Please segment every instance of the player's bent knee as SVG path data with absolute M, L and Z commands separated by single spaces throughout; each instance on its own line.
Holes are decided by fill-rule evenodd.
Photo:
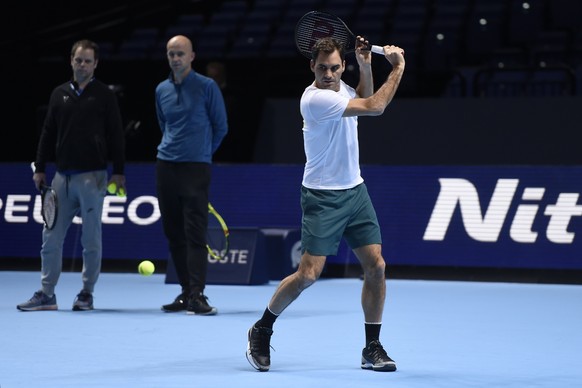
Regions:
M 379 259 L 375 260 L 367 265 L 363 268 L 367 276 L 373 276 L 377 277 L 384 276 L 386 268 L 386 264 L 383 258 L 380 255 Z
M 301 288 L 304 289 L 310 286 L 317 281 L 319 277 L 320 272 L 319 274 L 317 271 L 311 270 L 300 270 L 297 274 L 300 281 L 298 282 L 301 284 Z

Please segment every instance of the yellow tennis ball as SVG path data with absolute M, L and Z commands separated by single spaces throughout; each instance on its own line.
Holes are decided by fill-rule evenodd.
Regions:
M 143 260 L 138 266 L 138 271 L 141 275 L 145 276 L 149 276 L 153 274 L 155 270 L 155 266 L 152 261 L 147 260 Z
M 120 187 L 117 193 L 117 196 L 121 197 L 125 197 L 126 196 L 126 192 L 124 188 L 122 187 Z
M 115 183 L 113 182 L 107 186 L 107 190 L 109 194 L 115 194 L 117 190 L 117 187 Z

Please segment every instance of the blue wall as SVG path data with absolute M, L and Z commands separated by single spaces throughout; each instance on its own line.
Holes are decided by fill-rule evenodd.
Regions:
M 579 197 L 582 192 L 582 167 L 416 166 L 391 166 L 363 165 L 362 172 L 375 205 L 383 232 L 385 258 L 390 264 L 414 265 L 480 267 L 582 269 L 582 205 Z M 300 227 L 299 187 L 302 174 L 302 165 L 214 165 L 210 199 L 235 233 L 237 228 L 281 229 L 295 231 Z M 154 165 L 149 163 L 133 164 L 127 166 L 128 198 L 107 196 L 104 217 L 104 259 L 167 259 L 167 247 L 161 228 L 154 189 Z M 40 249 L 41 233 L 38 199 L 31 180 L 30 166 L 26 163 L 0 163 L 2 182 L 0 189 L 0 260 L 9 260 L 15 257 L 36 258 Z M 64 252 L 65 257 L 80 257 L 79 226 L 74 224 L 69 233 Z M 349 262 L 354 260 L 348 252 L 340 251 L 334 261 Z

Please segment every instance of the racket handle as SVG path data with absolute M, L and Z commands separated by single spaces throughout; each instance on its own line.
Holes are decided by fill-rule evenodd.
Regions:
M 372 52 L 377 54 L 384 55 L 384 52 L 383 47 L 376 45 L 372 45 L 371 50 Z
M 372 45 L 371 47 L 371 51 L 377 54 L 384 55 L 384 52 L 383 47 L 375 45 Z M 404 55 L 404 51 L 402 51 L 401 54 Z

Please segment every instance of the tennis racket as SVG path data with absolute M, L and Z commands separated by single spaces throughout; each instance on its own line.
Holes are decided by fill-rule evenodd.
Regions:
M 209 215 L 208 219 L 207 244 L 207 249 L 210 256 L 217 260 L 221 260 L 227 256 L 229 251 L 229 230 L 223 218 L 209 202 L 208 207 Z
M 338 17 L 329 13 L 318 11 L 310 11 L 301 17 L 295 27 L 295 42 L 299 52 L 306 57 L 311 59 L 311 55 L 313 46 L 317 40 L 326 37 L 334 38 L 344 46 L 345 53 L 350 53 L 355 51 L 356 47 L 356 37 L 343 21 Z M 375 53 L 384 55 L 383 47 L 375 45 L 369 45 L 368 49 Z
M 45 227 L 50 230 L 53 229 L 56 223 L 58 212 L 58 198 L 55 190 L 50 186 L 43 184 L 40 186 L 41 198 L 41 215 L 45 224 Z M 31 168 L 34 174 L 36 170 L 34 162 L 31 163 Z
M 47 229 L 51 230 L 55 226 L 57 218 L 58 212 L 58 200 L 56 192 L 52 187 L 45 185 L 41 185 L 41 212 L 43 220 Z

